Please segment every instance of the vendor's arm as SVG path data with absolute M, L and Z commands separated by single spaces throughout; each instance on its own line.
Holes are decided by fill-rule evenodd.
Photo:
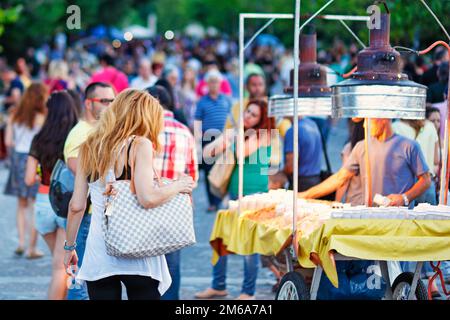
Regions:
M 345 168 L 341 168 L 338 172 L 334 174 L 324 181 L 316 186 L 313 187 L 304 192 L 299 193 L 299 198 L 312 199 L 320 198 L 332 193 L 349 181 L 355 174 L 354 172 L 350 171 Z
M 345 161 L 343 166 L 340 170 L 318 185 L 313 187 L 308 190 L 304 192 L 299 194 L 299 197 L 314 199 L 322 197 L 332 193 L 345 184 L 350 181 L 353 176 L 360 174 L 360 163 L 363 158 L 363 154 L 364 146 L 360 141 L 353 149 L 348 159 Z
M 421 195 L 430 187 L 431 183 L 431 178 L 429 173 L 425 173 L 418 177 L 418 180 L 411 189 L 404 193 L 407 197 L 409 202 L 413 201 L 415 199 Z M 391 201 L 389 205 L 392 206 L 403 206 L 405 205 L 404 200 L 402 194 L 392 194 L 387 196 Z
M 292 176 L 293 174 L 294 155 L 293 153 L 292 153 L 287 153 L 285 156 L 285 160 L 284 173 L 289 176 Z
M 414 141 L 412 144 L 410 149 L 408 150 L 407 157 L 408 164 L 414 174 L 419 180 L 414 184 L 412 188 L 404 192 L 410 203 L 415 199 L 421 195 L 430 187 L 431 183 L 430 171 L 428 167 L 424 156 L 418 143 Z M 404 206 L 405 202 L 402 194 L 392 194 L 387 196 L 391 201 L 389 206 Z

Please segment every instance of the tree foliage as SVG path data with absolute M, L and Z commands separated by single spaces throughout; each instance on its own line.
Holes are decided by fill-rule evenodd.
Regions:
M 198 22 L 205 26 L 213 26 L 226 33 L 237 36 L 239 13 L 249 12 L 266 13 L 293 13 L 295 1 L 290 0 L 93 0 L 0 0 L 0 43 L 6 51 L 12 54 L 19 54 L 28 46 L 50 41 L 57 32 L 65 32 L 69 34 L 83 33 L 93 26 L 102 25 L 121 27 L 134 23 L 146 24 L 147 14 L 157 13 L 159 30 L 163 32 L 168 29 L 181 30 L 191 22 Z M 387 0 L 391 13 L 391 43 L 410 46 L 417 42 L 422 47 L 437 39 L 444 39 L 445 35 L 419 0 Z M 315 23 L 322 46 L 331 45 L 334 38 L 338 37 L 348 41 L 353 39 L 339 22 L 315 19 Z M 367 15 L 366 10 L 369 5 L 373 4 L 374 0 L 336 0 L 323 13 L 328 14 Z M 291 46 L 293 38 L 293 20 L 275 22 L 267 31 L 278 35 L 286 45 Z M 81 9 L 81 17 L 82 31 L 68 31 L 65 23 L 67 18 L 66 9 L 70 4 L 77 4 Z M 425 0 L 449 30 L 450 0 Z M 306 21 L 304 16 L 313 13 L 329 0 L 302 0 L 301 5 L 302 21 Z M 364 40 L 368 44 L 368 32 L 365 22 L 349 22 L 350 27 Z M 246 31 L 250 34 L 265 23 L 264 19 L 256 21 L 248 21 Z M 18 7 L 23 8 L 18 16 Z
M 220 1 L 212 0 L 158 0 L 155 5 L 159 20 L 159 24 L 162 29 L 180 29 L 190 22 L 198 21 L 207 26 L 213 26 L 223 31 L 236 36 L 238 32 L 238 21 L 239 13 L 293 13 L 295 0 L 224 0 Z M 386 0 L 391 13 L 391 40 L 393 44 L 412 45 L 415 37 L 422 43 L 427 44 L 433 40 L 445 38 L 445 35 L 419 0 Z M 368 15 L 367 8 L 374 3 L 374 0 L 335 0 L 322 14 L 363 15 Z M 338 21 L 328 21 L 316 19 L 314 23 L 317 29 L 319 38 L 322 42 L 331 44 L 334 37 L 339 37 L 345 40 L 352 40 L 352 37 Z M 446 28 L 450 29 L 449 19 L 450 11 L 450 0 L 425 0 L 441 20 Z M 280 36 L 287 45 L 291 44 L 293 39 L 293 20 L 289 21 L 277 22 L 268 30 Z M 313 14 L 329 0 L 302 0 L 301 5 L 302 22 L 306 20 L 305 15 Z M 368 31 L 365 22 L 348 22 L 349 26 L 368 44 Z M 246 30 L 251 33 L 266 22 L 262 20 L 248 22 Z
M 0 12 L 19 6 L 23 7 L 19 18 L 12 24 L 6 25 L 4 34 L 0 38 L 0 45 L 3 45 L 7 53 L 12 56 L 20 54 L 29 46 L 35 46 L 52 40 L 53 36 L 59 32 L 64 32 L 68 34 L 74 34 L 85 33 L 90 28 L 99 25 L 122 27 L 124 23 L 129 24 L 136 21 L 144 23 L 145 21 L 140 13 L 140 9 L 147 7 L 156 0 L 122 0 L 118 1 L 104 0 L 79 0 L 75 1 L 69 0 L 2 0 L 0 4 Z M 74 3 L 80 7 L 81 15 L 81 30 L 68 30 L 66 26 L 66 21 L 69 16 L 66 12 L 67 8 Z M 0 30 L 2 25 L 0 15 Z

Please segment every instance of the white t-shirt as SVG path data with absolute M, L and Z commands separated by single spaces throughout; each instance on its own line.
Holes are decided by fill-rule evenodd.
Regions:
M 158 79 L 156 76 L 152 75 L 151 75 L 148 80 L 146 80 L 139 76 L 135 78 L 131 81 L 130 87 L 133 88 L 141 90 L 143 90 L 154 85 L 157 81 Z
M 412 140 L 416 140 L 419 144 L 428 166 L 432 175 L 435 175 L 434 165 L 435 157 L 435 145 L 438 141 L 438 135 L 436 130 L 434 126 L 430 121 L 426 120 L 424 126 L 416 137 L 416 133 L 414 129 L 406 123 L 402 121 L 396 121 L 393 125 L 394 132 L 398 134 L 408 138 Z
M 172 282 L 165 257 L 161 256 L 131 259 L 111 256 L 107 254 L 105 242 L 103 237 L 102 224 L 105 200 L 103 194 L 105 190 L 105 185 L 99 180 L 89 184 L 90 193 L 92 204 L 93 212 L 82 265 L 76 279 L 88 281 L 94 281 L 116 275 L 133 275 L 148 276 L 159 282 L 158 290 L 162 296 L 170 286 Z M 111 180 L 114 171 L 111 170 L 107 179 Z
M 14 150 L 18 153 L 29 153 L 31 146 L 32 141 L 34 137 L 40 130 L 42 126 L 40 125 L 36 125 L 31 129 L 24 125 L 15 123 L 14 122 L 13 127 Z

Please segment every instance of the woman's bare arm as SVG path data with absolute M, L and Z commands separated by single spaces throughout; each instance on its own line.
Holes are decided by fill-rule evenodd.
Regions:
M 77 172 L 75 178 L 75 182 L 74 191 L 71 199 L 69 205 L 69 211 L 67 217 L 66 238 L 68 245 L 73 245 L 76 240 L 79 227 L 85 211 L 88 193 L 88 187 L 87 178 L 81 168 L 77 168 Z
M 131 157 L 135 156 L 134 179 L 135 190 L 139 203 L 146 208 L 153 208 L 161 205 L 168 201 L 179 193 L 188 193 L 192 192 L 194 183 L 192 178 L 188 176 L 185 176 L 167 185 L 159 187 L 154 185 L 154 175 L 152 167 L 153 159 L 153 146 L 149 139 L 142 138 L 138 138 L 135 142 L 132 148 L 132 153 Z
M 39 182 L 39 178 L 37 174 L 37 168 L 39 163 L 38 160 L 31 156 L 28 156 L 26 167 L 25 178 L 25 184 L 28 186 L 32 186 L 38 182 Z
M 9 117 L 5 131 L 5 146 L 9 148 L 15 147 L 14 146 L 13 127 L 13 124 L 11 119 L 12 117 L 12 115 L 9 116 Z

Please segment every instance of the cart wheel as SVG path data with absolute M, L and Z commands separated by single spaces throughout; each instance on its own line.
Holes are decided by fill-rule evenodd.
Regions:
M 407 300 L 409 295 L 412 283 L 414 277 L 414 273 L 410 272 L 404 272 L 399 275 L 395 280 L 392 287 L 393 291 L 393 300 Z M 417 300 L 428 300 L 427 289 L 423 283 L 420 279 L 418 281 L 414 298 Z
M 299 273 L 295 272 L 289 272 L 283 276 L 281 281 L 276 295 L 275 300 L 310 300 L 310 294 L 309 289 L 306 284 L 303 278 Z

